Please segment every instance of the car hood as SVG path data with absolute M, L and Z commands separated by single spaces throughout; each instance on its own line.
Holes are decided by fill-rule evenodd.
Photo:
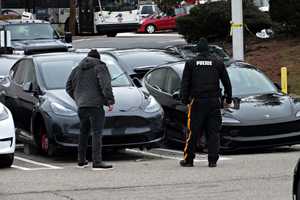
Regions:
M 114 108 L 111 114 L 115 113 L 126 112 L 133 112 L 139 109 L 140 109 L 144 102 L 145 98 L 142 92 L 138 89 L 135 87 L 114 87 L 113 90 L 114 95 L 115 99 L 115 103 Z M 53 98 L 55 102 L 61 103 L 75 111 L 77 110 L 77 107 L 73 99 L 69 96 L 65 90 L 61 89 L 59 90 L 52 90 L 48 91 L 50 97 Z
M 291 101 L 290 97 L 285 95 L 277 94 L 266 94 L 262 95 L 257 95 L 245 97 L 235 102 L 235 109 L 225 109 L 225 116 L 231 116 L 236 119 L 243 123 L 249 123 L 253 122 L 258 123 L 264 123 L 268 122 L 273 123 L 282 121 L 286 121 L 294 119 L 294 108 Z
M 29 54 L 50 52 L 63 52 L 68 51 L 68 45 L 60 40 L 58 39 L 43 39 L 41 40 L 28 40 L 16 41 L 12 41 L 12 46 L 15 50 L 19 50 L 24 51 L 24 53 L 28 55 Z

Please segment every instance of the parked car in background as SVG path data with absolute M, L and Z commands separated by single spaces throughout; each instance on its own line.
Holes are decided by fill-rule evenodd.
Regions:
M 162 64 L 177 62 L 183 60 L 178 55 L 170 53 L 168 51 L 161 49 L 151 49 L 135 48 L 137 49 L 132 49 L 114 50 L 110 51 L 119 61 L 121 65 L 123 68 L 131 78 L 135 78 L 142 79 L 145 74 L 150 70 Z
M 166 51 L 167 50 L 174 54 L 178 54 L 180 56 L 184 59 L 190 59 L 194 58 L 197 54 L 196 44 L 180 44 L 178 45 L 170 46 L 166 47 Z M 211 55 L 215 56 L 217 58 L 222 60 L 227 63 L 232 61 L 232 60 L 228 53 L 221 47 L 217 45 L 209 45 L 209 50 Z
M 73 100 L 68 95 L 65 90 L 65 85 L 68 77 L 71 71 L 86 55 L 85 53 L 76 53 L 67 52 L 63 53 L 57 53 L 26 56 L 17 61 L 11 69 L 8 76 L 0 83 L 0 99 L 11 111 L 15 121 L 16 131 L 17 138 L 28 147 L 36 146 L 40 150 L 46 154 L 53 155 L 58 148 L 76 147 L 78 143 L 78 137 L 80 130 L 79 119 L 77 115 L 77 108 Z M 138 88 L 134 84 L 120 66 L 116 58 L 108 53 L 102 53 L 101 58 L 107 65 L 112 78 L 112 84 L 116 102 L 113 112 L 106 112 L 106 123 L 103 132 L 103 142 L 105 147 L 114 148 L 136 147 L 145 148 L 149 148 L 158 142 L 163 138 L 162 125 L 163 111 L 161 107 L 153 97 L 143 92 Z
M 237 149 L 259 147 L 265 147 L 285 145 L 292 145 L 300 143 L 300 103 L 299 99 L 293 98 L 283 93 L 257 68 L 249 64 L 241 62 L 234 62 L 226 68 L 232 83 L 234 102 L 234 107 L 222 110 L 221 148 L 226 149 Z M 186 138 L 186 130 L 187 108 L 179 99 L 180 84 L 184 68 L 185 62 L 176 63 L 163 65 L 152 70 L 146 74 L 143 80 L 145 86 L 148 90 L 162 106 L 165 112 L 165 123 L 167 127 L 167 138 L 179 142 L 184 142 Z
M 299 169 L 300 165 L 300 159 L 299 159 L 295 167 L 293 177 L 293 200 L 300 200 L 300 167 Z
M 176 19 L 177 17 L 185 15 L 186 14 L 179 14 L 175 15 L 175 14 L 170 16 L 163 13 L 161 13 L 161 14 L 149 16 L 150 17 L 141 20 L 139 30 L 138 28 L 138 32 L 143 33 L 147 33 L 151 34 L 157 32 L 157 31 L 168 30 L 176 30 Z
M 15 130 L 13 118 L 8 108 L 6 107 L 1 103 L 0 104 L 0 168 L 5 168 L 10 167 L 13 163 L 14 159 L 15 145 L 16 139 L 15 134 Z
M 140 4 L 139 7 L 139 13 L 141 17 L 142 18 L 146 18 L 152 15 L 156 14 L 160 14 L 161 12 L 157 4 Z
M 4 20 L 0 21 L 0 30 L 6 30 L 11 32 L 11 40 L 12 48 L 16 51 L 22 52 L 22 53 L 27 55 L 32 54 L 50 52 L 65 52 L 72 48 L 72 36 L 70 33 L 66 33 L 65 37 L 63 38 L 59 35 L 49 22 L 44 21 L 40 20 L 31 20 L 16 19 L 12 20 Z

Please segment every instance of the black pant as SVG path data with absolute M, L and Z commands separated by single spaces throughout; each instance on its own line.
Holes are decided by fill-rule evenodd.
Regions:
M 92 155 L 93 163 L 98 163 L 102 162 L 102 132 L 104 125 L 105 117 L 105 113 L 103 107 L 100 108 L 96 107 L 83 107 L 79 108 L 78 113 L 80 120 L 80 134 L 79 138 L 78 157 L 78 162 L 84 162 L 86 159 L 86 153 L 88 145 L 88 140 L 91 133 L 92 136 Z
M 189 106 L 188 119 L 187 125 L 188 127 L 188 131 L 186 145 L 184 151 L 184 159 L 187 161 L 192 161 L 195 157 L 195 150 L 197 142 L 197 139 L 199 135 L 205 132 L 206 134 L 208 149 L 208 162 L 217 162 L 219 157 L 220 139 L 219 131 L 220 131 L 222 121 L 220 107 L 221 103 L 219 98 L 207 98 L 205 99 L 194 99 Z

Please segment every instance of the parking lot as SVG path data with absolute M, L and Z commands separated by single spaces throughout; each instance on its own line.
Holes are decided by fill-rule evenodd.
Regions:
M 198 153 L 194 168 L 181 168 L 178 163 L 182 156 L 182 152 L 176 149 L 164 148 L 153 149 L 149 151 L 143 151 L 135 149 L 129 149 L 119 152 L 105 152 L 105 161 L 114 164 L 113 170 L 92 171 L 91 167 L 84 169 L 76 169 L 76 151 L 69 151 L 52 158 L 39 155 L 24 155 L 22 145 L 18 145 L 14 166 L 10 169 L 5 169 L 0 171 L 1 180 L 0 189 L 1 200 L 18 199 L 43 199 L 47 200 L 54 199 L 127 199 L 207 199 L 272 199 L 279 200 L 291 198 L 291 189 L 293 169 L 299 154 L 300 146 L 275 148 L 275 149 L 240 152 L 233 154 L 222 155 L 218 168 L 214 169 L 208 168 L 206 155 Z
M 18 143 L 12 168 L 0 170 L 0 200 L 37 200 L 41 199 L 48 200 L 86 200 L 110 199 L 114 200 L 151 199 L 159 200 L 172 199 L 186 199 L 243 200 L 262 200 L 266 199 L 279 200 L 292 199 L 292 189 L 293 171 L 299 157 L 300 146 L 286 146 L 268 149 L 254 149 L 223 154 L 217 168 L 212 169 L 207 167 L 207 154 L 197 154 L 194 168 L 181 168 L 178 161 L 182 159 L 183 153 L 182 148 L 166 146 L 149 150 L 127 149 L 120 151 L 105 151 L 104 160 L 115 167 L 111 170 L 92 171 L 90 161 L 90 167 L 83 169 L 77 169 L 77 154 L 75 150 L 62 151 L 58 156 L 51 157 L 39 154 L 24 154 L 24 146 Z M 152 48 L 157 48 L 184 43 L 184 41 L 177 33 L 157 34 L 152 35 L 127 33 L 118 35 L 115 39 L 100 36 L 75 38 L 73 44 L 75 48 L 133 48 L 137 47 Z

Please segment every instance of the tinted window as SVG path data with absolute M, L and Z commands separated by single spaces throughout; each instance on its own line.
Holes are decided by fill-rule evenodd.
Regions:
M 20 85 L 22 85 L 23 84 L 25 71 L 26 61 L 24 60 L 20 60 L 22 61 L 18 62 L 15 69 L 16 69 L 15 73 L 13 75 L 13 79 L 15 82 L 16 83 Z
M 155 70 L 148 74 L 146 78 L 147 83 L 153 87 L 162 91 L 165 91 L 164 87 L 166 76 L 166 72 L 167 74 L 168 69 L 164 68 L 160 68 L 160 69 Z
M 277 90 L 272 82 L 261 72 L 253 68 L 239 67 L 231 67 L 227 68 L 229 76 L 231 81 L 233 93 L 234 96 L 241 96 L 255 94 L 260 94 L 275 93 L 278 91 Z
M 125 63 L 128 68 L 129 72 L 131 72 L 134 68 L 138 67 L 147 66 L 155 66 L 163 64 L 170 62 L 176 62 L 180 60 L 182 60 L 181 59 L 165 52 L 159 51 L 155 52 L 136 52 L 132 53 L 130 52 L 121 54 L 120 56 L 121 60 Z
M 116 1 L 108 0 L 101 0 L 101 6 L 104 11 L 116 11 L 120 12 L 123 11 L 127 11 L 136 10 L 138 6 L 138 0 L 120 0 Z
M 12 41 L 25 40 L 45 39 L 57 39 L 59 38 L 56 32 L 52 27 L 50 24 L 33 24 L 27 23 L 29 24 L 15 24 L 6 26 L 6 29 L 11 31 L 11 37 Z
M 44 82 L 47 89 L 64 89 L 68 78 L 73 68 L 75 68 L 79 63 L 85 56 L 84 54 L 79 56 L 60 56 L 55 59 L 50 59 L 38 61 L 38 65 L 40 66 L 41 71 Z M 127 86 L 131 85 L 127 77 L 122 70 L 116 60 L 112 57 L 108 55 L 101 55 L 101 60 L 106 63 L 112 78 L 112 87 L 123 86 Z
M 153 14 L 153 11 L 152 6 L 143 6 L 142 9 L 141 14 Z
M 24 63 L 25 64 L 24 69 L 24 78 L 23 83 L 31 82 L 34 83 L 36 79 L 35 78 L 35 71 L 34 66 L 32 60 L 25 60 Z
M 0 72 L 0 76 L 6 76 L 8 75 L 11 68 L 17 61 L 17 59 L 3 58 L 2 57 L 0 61 L 1 63 Z
M 172 69 L 169 69 L 167 72 L 167 79 L 165 85 L 165 87 L 164 88 L 167 93 L 172 94 L 177 91 L 179 91 L 180 87 L 180 79 L 176 72 Z

